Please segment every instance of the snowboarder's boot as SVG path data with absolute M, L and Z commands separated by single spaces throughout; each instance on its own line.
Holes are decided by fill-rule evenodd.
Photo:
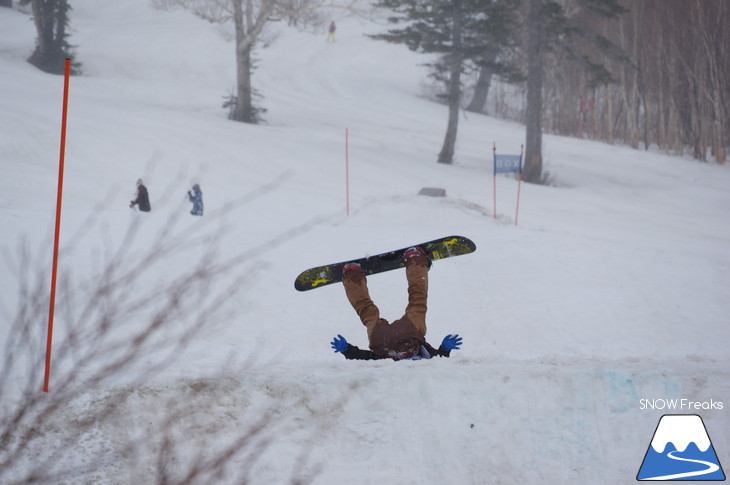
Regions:
M 432 263 L 431 259 L 428 254 L 421 246 L 416 246 L 406 249 L 403 254 L 403 258 L 407 265 L 410 260 L 425 262 L 430 269 Z
M 360 264 L 356 262 L 351 262 L 343 264 L 342 277 L 343 281 L 346 278 L 353 279 L 357 279 L 364 278 L 365 274 Z

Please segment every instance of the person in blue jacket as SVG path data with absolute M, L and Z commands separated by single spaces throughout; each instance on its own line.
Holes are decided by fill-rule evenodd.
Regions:
M 189 190 L 187 193 L 189 201 L 193 203 L 193 207 L 190 214 L 197 216 L 202 216 L 204 208 L 202 196 L 202 192 L 198 183 L 192 186 L 192 191 Z
M 449 357 L 451 350 L 459 349 L 462 341 L 459 335 L 447 335 L 437 350 L 425 341 L 428 282 L 428 272 L 431 265 L 431 261 L 426 251 L 419 247 L 413 247 L 405 251 L 403 255 L 408 285 L 408 303 L 404 316 L 390 324 L 380 317 L 379 310 L 370 298 L 365 273 L 358 263 L 346 263 L 343 268 L 343 283 L 347 297 L 368 332 L 369 350 L 364 350 L 348 343 L 342 335 L 336 336 L 330 344 L 335 353 L 341 353 L 347 359 L 369 360 L 378 359 L 406 360 L 429 359 L 435 356 Z

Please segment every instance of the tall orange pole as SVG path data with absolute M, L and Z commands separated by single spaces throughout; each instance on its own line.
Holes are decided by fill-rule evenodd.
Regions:
M 518 185 L 517 198 L 515 218 L 515 227 L 518 221 L 519 207 L 520 197 L 520 192 L 522 177 L 522 161 L 524 150 L 524 145 L 522 145 L 520 155 L 520 165 L 518 175 Z
M 54 245 L 50 298 L 46 356 L 44 385 L 43 392 L 49 392 L 52 341 L 57 273 L 62 198 L 66 133 L 70 66 L 71 61 L 67 58 L 65 62 L 64 85 L 62 116 L 60 152 L 58 184 Z
M 493 202 L 494 218 L 497 219 L 496 206 L 497 199 L 496 192 L 496 142 L 493 142 Z

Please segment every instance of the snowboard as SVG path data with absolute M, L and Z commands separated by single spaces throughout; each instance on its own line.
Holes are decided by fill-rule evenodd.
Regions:
M 409 248 L 415 246 L 421 246 L 429 255 L 433 261 L 471 253 L 476 250 L 476 245 L 468 238 L 461 236 L 449 236 L 372 256 L 311 268 L 302 272 L 295 280 L 295 288 L 299 291 L 306 291 L 342 281 L 342 274 L 343 264 L 355 262 L 360 264 L 366 275 L 371 275 L 404 267 L 403 253 Z

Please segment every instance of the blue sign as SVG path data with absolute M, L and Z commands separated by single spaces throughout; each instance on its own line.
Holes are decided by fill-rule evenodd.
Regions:
M 494 173 L 520 173 L 522 170 L 522 155 L 500 155 L 494 154 Z

